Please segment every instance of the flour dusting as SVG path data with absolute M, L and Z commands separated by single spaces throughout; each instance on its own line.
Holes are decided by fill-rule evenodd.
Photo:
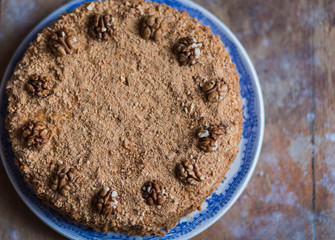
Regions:
M 313 113 L 307 113 L 306 118 L 308 122 L 311 122 L 315 120 L 315 114 Z
M 0 231 L 1 235 L 0 236 L 1 240 L 20 240 L 20 235 L 19 233 L 9 221 L 3 218 L 0 218 Z
M 331 132 L 333 133 L 329 133 L 325 134 L 325 137 L 328 141 L 335 142 L 335 132 Z
M 301 170 L 302 170 L 304 175 L 308 174 L 307 173 L 307 169 L 310 163 L 312 148 L 311 140 L 311 136 L 305 136 L 304 134 L 300 133 L 290 140 L 290 144 L 288 148 L 287 149 L 290 156 L 294 162 L 300 164 Z

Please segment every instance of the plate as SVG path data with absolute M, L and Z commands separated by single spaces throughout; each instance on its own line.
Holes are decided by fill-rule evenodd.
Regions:
M 201 211 L 196 211 L 179 221 L 179 224 L 163 237 L 159 239 L 188 239 L 198 234 L 207 228 L 225 214 L 238 198 L 246 186 L 256 166 L 262 143 L 264 128 L 264 111 L 262 94 L 258 78 L 255 70 L 245 50 L 233 33 L 217 18 L 209 12 L 200 6 L 188 0 L 154 0 L 157 2 L 166 4 L 181 11 L 187 11 L 190 16 L 198 19 L 200 23 L 210 26 L 213 33 L 220 36 L 232 58 L 233 63 L 235 63 L 240 77 L 241 93 L 243 100 L 243 114 L 244 120 L 243 129 L 243 133 L 239 147 L 240 151 L 237 158 L 232 165 L 224 180 L 216 191 L 203 203 Z M 7 173 L 15 189 L 25 203 L 42 221 L 61 234 L 72 239 L 97 239 L 101 240 L 112 239 L 158 239 L 154 236 L 146 237 L 133 237 L 120 234 L 111 233 L 107 234 L 96 232 L 83 226 L 77 225 L 68 221 L 54 210 L 46 206 L 36 196 L 33 191 L 25 181 L 22 175 L 14 162 L 14 154 L 8 140 L 9 136 L 8 132 L 5 128 L 5 121 L 7 113 L 8 101 L 6 91 L 6 85 L 11 76 L 16 65 L 20 60 L 30 43 L 43 28 L 55 20 L 64 12 L 70 12 L 88 0 L 75 0 L 63 6 L 51 14 L 35 27 L 23 41 L 12 58 L 7 68 L 2 81 L 0 91 L 0 152 L 3 163 Z

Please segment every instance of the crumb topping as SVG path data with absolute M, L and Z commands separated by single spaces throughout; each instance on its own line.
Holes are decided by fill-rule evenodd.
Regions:
M 15 161 L 27 181 L 43 201 L 71 220 L 99 231 L 110 231 L 147 236 L 151 234 L 164 235 L 165 231 L 177 225 L 179 219 L 200 207 L 203 202 L 219 185 L 237 155 L 239 142 L 242 132 L 242 102 L 240 94 L 239 78 L 231 59 L 219 37 L 212 34 L 209 28 L 202 25 L 195 19 L 166 5 L 139 0 L 107 0 L 87 3 L 71 12 L 62 14 L 59 19 L 44 28 L 27 50 L 7 86 L 9 101 L 7 126 L 15 155 Z

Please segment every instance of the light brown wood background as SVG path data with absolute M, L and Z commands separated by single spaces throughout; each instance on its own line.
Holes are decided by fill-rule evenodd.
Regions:
M 257 70 L 263 90 L 266 113 L 266 128 L 262 153 L 254 175 L 245 191 L 232 208 L 216 224 L 193 239 L 335 239 L 335 97 L 335 0 L 329 0 L 223 0 L 195 0 L 220 18 L 236 35 L 245 47 Z M 37 23 L 68 0 L 1 0 L 0 43 L 0 77 L 2 75 L 11 55 L 22 39 Z M 64 239 L 45 225 L 26 207 L 14 190 L 0 163 L 0 239 L 25 239 L 29 240 L 44 239 Z

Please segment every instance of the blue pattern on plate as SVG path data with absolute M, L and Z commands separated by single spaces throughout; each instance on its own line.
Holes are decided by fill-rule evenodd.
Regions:
M 232 61 L 236 64 L 240 77 L 241 93 L 244 100 L 244 108 L 247 112 L 243 126 L 243 139 L 245 140 L 241 151 L 242 159 L 237 172 L 232 178 L 225 180 L 229 182 L 222 192 L 215 192 L 206 200 L 207 206 L 205 209 L 199 212 L 192 218 L 187 218 L 181 222 L 161 239 L 187 239 L 201 232 L 215 222 L 219 217 L 223 215 L 236 200 L 244 188 L 252 173 L 257 161 L 263 134 L 264 115 L 262 98 L 257 76 L 250 61 L 243 48 L 231 32 L 215 17 L 206 10 L 192 2 L 185 0 L 156 0 L 156 2 L 167 4 L 174 8 L 187 11 L 191 17 L 196 17 L 202 24 L 210 26 L 213 33 L 219 35 L 232 57 Z M 44 205 L 36 196 L 33 191 L 24 180 L 22 175 L 19 171 L 14 162 L 14 155 L 11 149 L 11 145 L 8 139 L 8 133 L 5 127 L 5 120 L 7 112 L 8 101 L 5 89 L 6 84 L 12 74 L 14 68 L 31 42 L 35 39 L 38 32 L 57 18 L 63 12 L 69 12 L 83 3 L 88 1 L 82 0 L 78 0 L 69 3 L 54 12 L 37 26 L 27 37 L 23 42 L 13 57 L 6 71 L 1 87 L 0 98 L 1 103 L 0 108 L 0 126 L 1 142 L 0 147 L 2 159 L 7 172 L 15 188 L 20 196 L 33 212 L 47 224 L 62 234 L 72 239 L 133 239 L 133 237 L 113 233 L 107 234 L 99 233 L 85 227 L 73 224 L 52 209 Z M 150 236 L 143 239 L 155 239 L 158 237 Z M 137 237 L 134 239 L 142 239 L 141 237 Z

